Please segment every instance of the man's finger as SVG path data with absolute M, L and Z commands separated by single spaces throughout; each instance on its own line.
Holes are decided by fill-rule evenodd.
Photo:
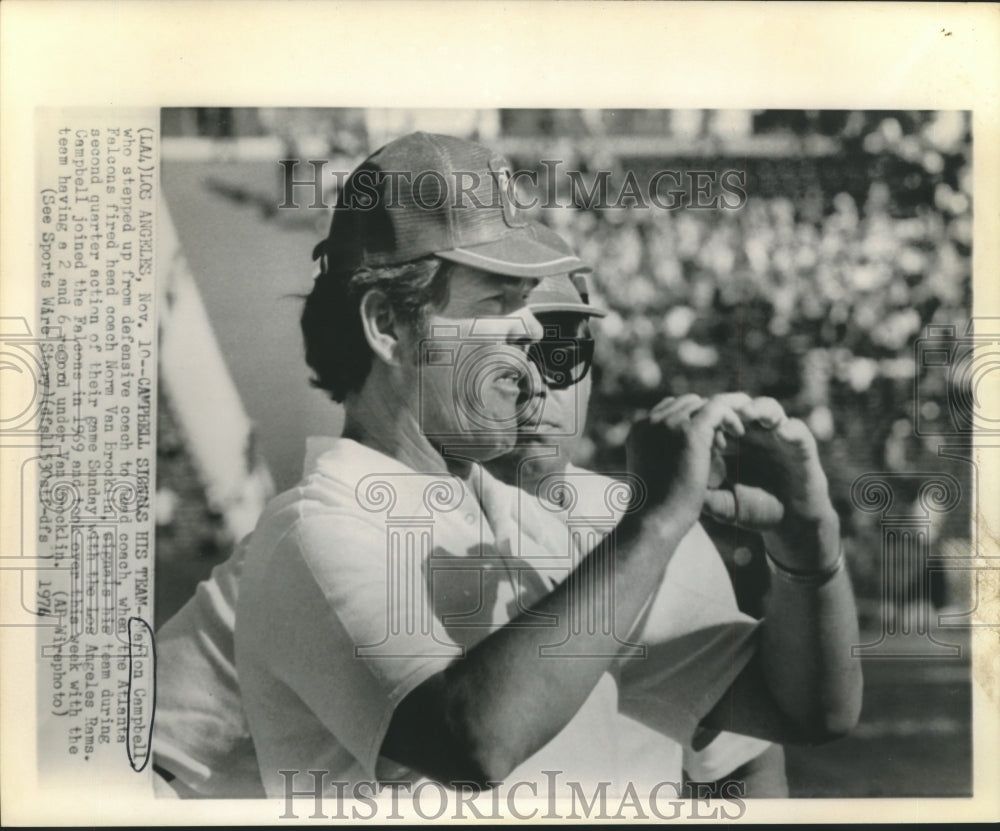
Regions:
M 656 404 L 649 410 L 648 415 L 651 418 L 661 412 L 665 408 L 667 407 L 676 400 L 676 396 L 667 396 Z
M 692 416 L 692 425 L 701 430 L 710 430 L 713 434 L 712 438 L 713 442 L 715 429 L 721 428 L 731 435 L 739 437 L 744 435 L 745 429 L 741 420 L 735 411 L 729 406 L 720 401 L 716 397 L 709 401 Z
M 692 417 L 695 412 L 704 406 L 704 398 L 694 395 L 680 397 L 671 407 L 664 409 L 662 421 L 668 427 L 676 430 Z
M 716 394 L 710 399 L 713 401 L 717 401 L 737 411 L 751 403 L 753 400 L 747 393 L 736 391 Z
M 768 429 L 774 429 L 788 418 L 781 404 L 774 398 L 763 396 L 752 399 L 742 407 L 735 407 L 744 419 L 754 421 Z
M 724 454 L 728 445 L 724 431 L 720 430 L 716 430 L 714 435 L 713 444 L 714 449 L 720 454 Z
M 705 493 L 703 508 L 713 519 L 728 525 L 736 525 L 738 512 L 735 495 L 731 489 L 717 489 L 709 488 Z
M 662 423 L 676 414 L 688 415 L 703 404 L 704 400 L 701 396 L 694 394 L 686 394 L 679 397 L 667 398 L 655 405 L 650 412 L 649 418 L 652 423 Z
M 766 530 L 777 526 L 784 517 L 785 507 L 777 497 L 761 488 L 740 484 L 736 484 L 732 489 L 710 489 L 706 491 L 703 504 L 703 508 L 711 517 L 724 524 L 737 525 L 753 530 Z
M 804 453 L 816 453 L 816 444 L 814 436 L 805 423 L 799 419 L 793 418 L 781 423 L 775 431 L 776 436 L 782 441 L 800 448 Z

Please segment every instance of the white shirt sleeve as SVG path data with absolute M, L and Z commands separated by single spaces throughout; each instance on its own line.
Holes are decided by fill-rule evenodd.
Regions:
M 711 782 L 722 778 L 747 762 L 755 758 L 772 745 L 766 740 L 729 732 L 723 730 L 702 750 L 696 751 L 689 747 L 684 747 L 683 760 L 683 769 L 693 781 Z
M 696 523 L 682 540 L 668 566 L 662 582 L 643 613 L 628 640 L 647 646 L 647 658 L 630 660 L 622 667 L 620 701 L 622 711 L 685 745 L 689 745 L 695 729 L 751 659 L 755 649 L 757 621 L 738 610 L 729 576 L 716 548 L 701 525 Z
M 181 782 L 202 796 L 241 797 L 263 795 L 254 748 L 244 711 L 235 666 L 233 632 L 239 580 L 245 553 L 246 540 L 242 541 L 227 560 L 215 567 L 208 579 L 200 583 L 191 599 L 157 632 L 157 707 L 153 737 L 154 761 L 169 770 Z
M 404 551 L 399 558 L 387 550 L 384 525 L 346 514 L 320 513 L 299 520 L 268 558 L 248 570 L 240 607 L 238 649 L 246 649 L 246 662 L 254 676 L 264 675 L 290 689 L 298 701 L 373 778 L 380 748 L 396 705 L 419 684 L 444 668 L 461 652 L 433 616 L 424 571 L 427 552 Z M 292 731 L 305 722 L 286 706 L 269 711 L 258 696 L 257 703 L 271 722 L 260 741 L 282 741 L 282 720 Z

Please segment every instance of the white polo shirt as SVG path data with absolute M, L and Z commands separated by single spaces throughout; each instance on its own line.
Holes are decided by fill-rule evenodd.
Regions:
M 417 686 L 550 591 L 571 570 L 575 553 L 550 541 L 566 532 L 565 520 L 476 466 L 470 488 L 452 477 L 417 474 L 394 459 L 343 438 L 318 457 L 300 485 L 270 502 L 248 544 L 236 618 L 236 669 L 266 793 L 282 797 L 285 783 L 278 770 L 328 770 L 331 782 L 420 777 L 378 756 L 394 707 Z M 643 672 L 644 684 L 628 693 L 635 719 L 619 713 L 616 683 L 606 672 L 577 714 L 549 744 L 513 772 L 511 780 L 545 783 L 544 770 L 560 770 L 567 781 L 649 783 L 680 780 L 680 744 L 688 743 L 698 723 L 749 660 L 754 622 L 733 619 L 732 608 L 714 624 L 704 608 L 709 598 L 698 597 L 698 611 L 662 628 L 660 648 L 651 648 Z M 651 603 L 651 620 L 662 603 L 667 618 L 675 618 L 671 590 Z M 675 743 L 658 740 L 663 732 Z
M 629 640 L 647 645 L 652 661 L 632 663 L 627 674 L 619 679 L 620 709 L 642 723 L 660 727 L 651 743 L 675 742 L 669 737 L 685 733 L 690 720 L 710 709 L 717 699 L 715 685 L 706 677 L 704 683 L 692 683 L 698 674 L 685 670 L 688 698 L 664 694 L 668 681 L 655 665 L 673 655 L 679 664 L 696 661 L 705 677 L 714 672 L 729 678 L 733 668 L 718 665 L 734 653 L 716 639 L 743 638 L 757 622 L 739 611 L 730 576 L 711 538 L 699 523 L 695 523 L 677 546 L 659 588 L 644 609 Z M 570 465 L 564 471 L 542 479 L 534 490 L 539 504 L 558 517 L 573 542 L 578 557 L 586 553 L 587 529 L 603 530 L 620 522 L 626 502 L 622 482 Z M 723 730 L 704 747 L 696 751 L 689 740 L 682 742 L 683 767 L 692 780 L 715 781 L 762 753 L 772 743 Z M 690 711 L 681 729 L 676 726 L 678 708 Z
M 264 797 L 252 738 L 244 711 L 236 670 L 233 637 L 239 584 L 249 536 L 239 543 L 228 559 L 214 568 L 209 578 L 201 582 L 188 602 L 156 632 L 157 670 L 157 707 L 152 740 L 155 766 L 164 768 L 176 778 L 171 787 L 182 795 L 225 798 Z

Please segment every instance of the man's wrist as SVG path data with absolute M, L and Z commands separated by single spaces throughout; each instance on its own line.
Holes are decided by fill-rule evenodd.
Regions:
M 780 563 L 771 555 L 769 551 L 765 551 L 766 560 L 772 576 L 783 581 L 803 586 L 818 587 L 824 585 L 845 569 L 846 565 L 846 560 L 842 546 L 839 555 L 832 565 L 819 569 L 812 569 L 806 570 L 789 568 Z
M 676 546 L 697 520 L 696 516 L 689 519 L 681 516 L 681 512 L 671 509 L 663 503 L 653 503 L 647 502 L 638 509 L 625 515 L 617 527 L 617 538 L 620 543 L 642 540 L 657 543 L 650 546 L 648 550 L 661 551 L 663 544 Z M 638 550 L 647 550 L 647 546 L 640 546 Z
M 822 573 L 834 569 L 842 557 L 842 548 L 839 517 L 832 507 L 819 518 L 790 523 L 787 530 L 765 533 L 764 538 L 769 557 L 780 566 L 793 573 Z

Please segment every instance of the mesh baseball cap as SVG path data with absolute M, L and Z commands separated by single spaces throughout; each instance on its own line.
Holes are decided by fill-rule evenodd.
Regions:
M 511 167 L 505 158 L 478 144 L 453 137 L 419 132 L 402 137 L 380 148 L 353 171 L 340 192 L 328 236 L 313 250 L 313 259 L 325 258 L 328 269 L 342 273 L 364 266 L 377 267 L 396 265 L 431 255 L 498 274 L 519 277 L 540 278 L 587 268 L 555 232 L 521 215 L 515 202 Z
M 527 304 L 533 314 L 538 314 L 562 312 L 575 313 L 595 317 L 603 317 L 608 313 L 589 304 L 589 292 L 585 274 L 577 272 L 572 274 L 563 274 L 545 277 L 532 289 L 528 297 Z

